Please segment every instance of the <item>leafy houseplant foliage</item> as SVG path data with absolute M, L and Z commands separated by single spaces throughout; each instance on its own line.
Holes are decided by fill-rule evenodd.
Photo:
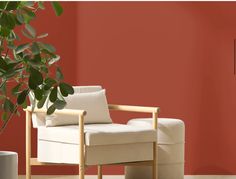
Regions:
M 29 2 L 23 1 L 19 2 L 9 1 L 0 2 L 0 109 L 2 113 L 1 119 L 3 120 L 3 124 L 0 129 L 0 133 L 4 129 L 9 121 L 15 114 L 19 116 L 19 107 L 27 108 L 27 96 L 33 96 L 32 103 L 32 109 L 36 107 L 41 108 L 45 105 L 47 106 L 47 114 L 52 114 L 55 110 L 64 108 L 66 104 L 64 97 L 74 93 L 73 87 L 63 81 L 63 75 L 57 63 L 60 58 L 55 52 L 55 48 L 51 45 L 40 41 L 44 38 L 48 36 L 48 34 L 37 34 L 36 30 L 29 24 L 36 16 L 36 11 L 45 9 L 43 2 Z M 62 14 L 63 10 L 59 3 L 55 2 L 51 2 L 52 6 L 57 16 Z M 22 43 L 18 34 L 16 34 L 16 28 L 22 28 L 21 32 L 27 39 L 27 43 Z M 55 68 L 55 74 L 51 74 L 51 68 Z

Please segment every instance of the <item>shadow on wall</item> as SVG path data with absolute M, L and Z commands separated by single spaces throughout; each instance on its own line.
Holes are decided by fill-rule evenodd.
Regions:
M 236 36 L 236 15 L 235 11 L 236 7 L 236 3 L 196 3 L 193 5 L 189 2 L 186 6 L 187 13 L 193 17 L 194 21 L 197 25 L 196 30 L 197 34 L 196 47 L 199 72 L 199 101 L 198 107 L 199 111 L 199 115 L 194 127 L 195 133 L 195 139 L 193 143 L 192 149 L 188 156 L 191 158 L 191 163 L 188 159 L 190 172 L 196 174 L 236 174 L 232 164 L 236 159 L 234 152 L 236 148 L 235 143 L 232 142 L 236 135 L 234 128 L 235 122 L 234 120 L 236 116 L 235 109 L 236 104 L 234 99 L 236 99 L 236 79 L 234 73 L 234 45 L 233 43 Z M 190 166 L 194 163 L 195 167 Z

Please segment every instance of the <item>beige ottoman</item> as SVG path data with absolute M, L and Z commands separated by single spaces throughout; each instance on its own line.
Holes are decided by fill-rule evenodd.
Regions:
M 185 133 L 185 129 L 184 122 L 178 119 L 166 118 L 158 118 L 158 179 L 184 179 L 184 153 Z M 152 170 L 150 166 L 125 166 L 125 179 L 152 179 Z M 128 122 L 129 126 L 130 125 L 142 126 L 144 128 L 151 128 L 153 127 L 151 118 L 141 118 L 139 119 L 133 119 Z
M 4 151 L 0 151 L 0 179 L 18 179 L 18 154 L 16 152 Z

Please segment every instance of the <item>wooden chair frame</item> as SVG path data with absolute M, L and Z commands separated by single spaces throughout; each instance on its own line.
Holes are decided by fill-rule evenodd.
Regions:
M 79 141 L 79 148 L 78 150 L 80 158 L 79 164 L 63 164 L 45 163 L 39 162 L 38 163 L 37 158 L 32 158 L 31 155 L 31 119 L 32 111 L 31 107 L 29 107 L 25 109 L 26 113 L 26 179 L 31 179 L 31 166 L 55 165 L 79 165 L 79 179 L 85 179 L 85 167 L 85 158 L 84 154 L 86 150 L 86 148 L 84 140 L 84 118 L 86 114 L 86 111 L 82 110 L 75 110 L 69 109 L 57 110 L 54 112 L 60 114 L 73 115 L 78 116 L 79 124 L 79 136 L 80 134 Z M 130 106 L 128 106 L 130 105 L 119 105 L 109 104 L 109 110 L 127 111 L 134 112 L 152 113 L 153 123 L 153 127 L 156 131 L 157 130 L 158 126 L 158 114 L 159 108 L 157 107 Z M 151 165 L 153 169 L 153 179 L 157 179 L 158 177 L 157 164 L 158 160 L 157 155 L 157 142 L 153 142 L 153 160 L 149 161 L 145 161 L 120 163 L 108 164 L 109 165 Z M 97 173 L 98 179 L 102 179 L 102 165 L 97 164 L 98 173 L 97 171 Z M 43 113 L 47 112 L 46 111 L 45 109 L 36 109 L 32 112 Z

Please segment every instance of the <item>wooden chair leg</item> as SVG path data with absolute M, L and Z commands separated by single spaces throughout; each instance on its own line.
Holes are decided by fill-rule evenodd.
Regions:
M 98 179 L 102 179 L 102 165 L 98 165 L 97 167 L 97 171 Z
M 153 163 L 152 167 L 153 175 L 153 179 L 157 179 L 158 178 L 157 175 L 157 152 L 156 148 L 157 150 L 157 145 L 155 141 L 153 144 Z
M 31 179 L 31 166 L 30 162 L 31 154 L 31 112 L 27 111 L 26 112 L 26 179 Z
M 79 141 L 80 139 L 79 144 L 79 159 L 80 157 L 79 166 L 79 179 L 84 179 L 85 177 L 85 155 L 84 157 L 85 151 L 84 153 L 85 148 L 84 143 L 84 117 L 85 116 L 81 115 L 79 117 Z
M 85 169 L 83 165 L 79 165 L 79 179 L 84 179 L 85 177 L 84 178 L 85 173 Z
M 158 159 L 158 142 L 153 142 L 153 164 L 152 168 L 153 174 L 153 179 L 158 179 L 158 163 L 157 165 Z M 158 131 L 158 119 L 157 112 L 154 112 L 152 116 L 153 120 L 153 127 L 156 131 L 157 133 Z M 158 136 L 158 133 L 157 134 Z

